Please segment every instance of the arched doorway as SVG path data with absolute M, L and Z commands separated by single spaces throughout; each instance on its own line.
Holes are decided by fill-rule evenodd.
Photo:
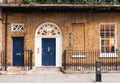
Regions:
M 50 22 L 46 22 L 44 23 L 39 26 L 38 27 L 35 33 L 35 67 L 46 66 L 54 66 L 61 67 L 62 65 L 62 34 L 60 28 L 55 24 Z

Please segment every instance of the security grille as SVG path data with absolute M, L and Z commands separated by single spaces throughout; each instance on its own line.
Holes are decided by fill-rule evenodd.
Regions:
M 11 24 L 11 31 L 16 32 L 23 32 L 24 30 L 24 24 Z

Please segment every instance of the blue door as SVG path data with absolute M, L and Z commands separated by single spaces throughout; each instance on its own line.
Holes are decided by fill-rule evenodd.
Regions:
M 24 50 L 23 52 L 24 44 L 24 38 L 22 37 L 14 37 L 13 40 L 13 66 L 23 66 L 24 64 L 24 52 L 23 54 Z
M 56 47 L 55 42 L 55 38 L 43 38 L 42 41 L 42 65 L 45 66 L 55 66 L 55 57 L 56 55 L 55 56 L 56 52 L 55 45 Z

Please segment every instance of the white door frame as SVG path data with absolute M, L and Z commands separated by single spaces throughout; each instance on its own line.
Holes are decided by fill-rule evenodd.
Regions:
M 62 36 L 60 28 L 55 24 L 50 22 L 46 22 L 44 23 L 39 26 L 38 27 L 35 34 L 35 67 L 41 67 L 42 65 L 42 38 L 55 38 L 56 40 L 55 39 L 56 43 L 56 55 L 55 59 L 56 57 L 55 66 L 57 67 L 61 67 L 62 65 Z M 44 35 L 46 36 L 42 35 L 42 30 L 39 29 L 42 27 L 46 28 L 44 29 L 49 29 L 47 28 L 51 29 L 53 27 L 57 27 L 58 30 L 57 31 L 59 30 L 60 34 L 54 35 Z M 48 26 L 50 27 L 45 27 L 43 26 L 48 24 L 53 25 L 52 27 Z M 39 31 L 41 34 L 38 34 Z

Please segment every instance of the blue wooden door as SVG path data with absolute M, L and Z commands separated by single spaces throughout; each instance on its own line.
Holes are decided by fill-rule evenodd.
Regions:
M 24 50 L 23 52 L 24 46 L 24 38 L 22 37 L 14 37 L 13 40 L 13 66 L 23 66 L 24 64 L 24 52 L 23 54 Z
M 56 47 L 55 42 L 55 38 L 43 38 L 42 41 L 42 65 L 45 66 L 55 66 L 55 58 L 56 50 L 55 45 Z

